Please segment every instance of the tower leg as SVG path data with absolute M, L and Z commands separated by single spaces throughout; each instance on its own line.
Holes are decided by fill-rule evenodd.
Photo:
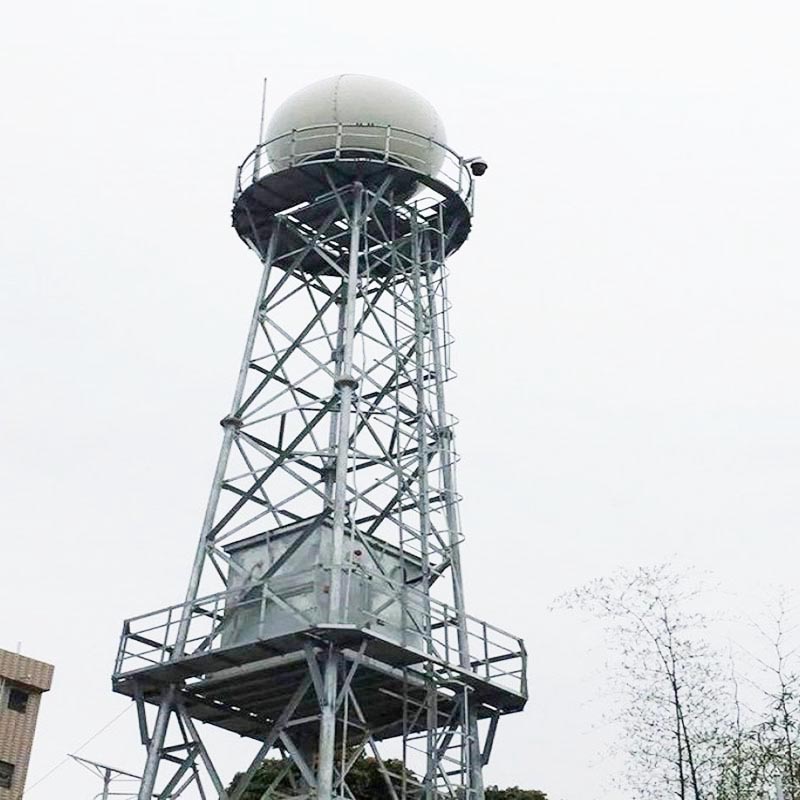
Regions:
M 468 705 L 467 714 L 467 724 L 469 768 L 469 779 L 472 792 L 472 800 L 484 800 L 484 788 L 482 772 L 483 765 L 479 737 L 477 713 L 472 707 L 470 693 L 468 693 L 465 701 Z
M 152 736 L 149 741 L 147 758 L 137 800 L 152 800 L 159 766 L 169 721 L 173 708 L 173 692 L 171 688 L 163 697 L 159 708 Z
M 341 612 L 344 533 L 347 498 L 347 481 L 350 452 L 350 428 L 353 393 L 356 385 L 353 375 L 353 353 L 356 317 L 356 303 L 358 284 L 359 252 L 361 232 L 362 184 L 356 183 L 354 187 L 350 224 L 350 247 L 347 280 L 347 289 L 344 312 L 345 321 L 342 345 L 343 349 L 340 374 L 334 380 L 339 394 L 338 434 L 335 468 L 335 484 L 333 518 L 333 534 L 331 562 L 329 619 L 338 623 Z
M 338 682 L 338 661 L 336 653 L 332 649 L 328 654 L 325 662 L 323 674 L 323 696 L 321 706 L 317 779 L 317 800 L 332 800 L 333 794 L 333 786 L 336 722 L 336 706 Z

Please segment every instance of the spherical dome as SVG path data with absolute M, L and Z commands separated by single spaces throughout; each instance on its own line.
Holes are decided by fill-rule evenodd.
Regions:
M 433 106 L 416 92 L 392 81 L 363 75 L 344 74 L 322 80 L 306 87 L 291 96 L 278 107 L 269 120 L 266 137 L 268 158 L 274 170 L 284 169 L 295 163 L 324 157 L 385 159 L 428 175 L 436 175 L 444 162 L 446 138 L 443 123 Z

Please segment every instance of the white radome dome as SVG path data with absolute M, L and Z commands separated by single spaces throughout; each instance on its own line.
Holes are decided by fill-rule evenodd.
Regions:
M 387 128 L 392 127 L 388 142 L 388 155 L 392 161 L 401 163 L 418 172 L 434 176 L 440 171 L 445 155 L 446 135 L 441 118 L 430 103 L 411 89 L 392 81 L 364 75 L 342 74 L 313 83 L 292 95 L 277 108 L 270 118 L 266 133 L 267 155 L 273 170 L 280 170 L 305 159 L 311 160 L 315 155 L 332 154 L 338 149 L 344 158 L 351 155 L 381 158 L 387 149 Z M 338 136 L 338 125 L 342 125 L 341 140 Z M 301 130 L 313 126 L 321 126 L 311 130 Z M 291 131 L 297 131 L 292 140 Z

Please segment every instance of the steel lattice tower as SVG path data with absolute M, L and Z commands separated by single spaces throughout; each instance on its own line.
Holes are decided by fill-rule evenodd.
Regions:
M 431 136 L 384 122 L 343 119 L 341 113 L 320 123 L 295 126 L 255 148 L 237 171 L 232 225 L 263 267 L 231 410 L 222 420 L 223 440 L 184 603 L 126 621 L 114 673 L 114 689 L 135 698 L 147 757 L 139 798 L 190 796 L 239 800 L 266 754 L 278 754 L 284 767 L 262 798 L 351 797 L 347 773 L 364 753 L 375 759 L 391 799 L 483 800 L 482 768 L 488 760 L 499 716 L 522 709 L 527 699 L 525 650 L 521 640 L 466 614 L 460 558 L 461 541 L 452 418 L 445 409 L 444 385 L 450 376 L 446 258 L 462 244 L 470 231 L 474 192 L 470 164 Z M 236 788 L 228 793 L 195 724 L 199 721 L 257 740 L 262 744 Z M 148 720 L 147 704 L 158 706 L 154 721 Z

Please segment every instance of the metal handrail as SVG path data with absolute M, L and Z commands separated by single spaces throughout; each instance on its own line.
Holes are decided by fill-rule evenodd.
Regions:
M 114 673 L 119 676 L 138 669 L 166 664 L 201 653 L 219 650 L 229 622 L 236 618 L 236 612 L 258 607 L 260 623 L 270 600 L 266 593 L 281 600 L 277 591 L 267 589 L 264 583 L 257 582 L 237 589 L 209 595 L 190 603 L 177 604 L 125 621 Z M 353 622 L 355 626 L 398 641 L 401 645 L 417 649 L 451 669 L 461 670 L 458 634 L 459 622 L 455 608 L 406 584 L 400 585 L 383 575 L 358 568 L 360 577 L 375 581 L 379 590 L 386 589 L 389 600 L 382 608 L 357 606 L 362 623 Z M 521 639 L 476 617 L 465 615 L 464 620 L 468 643 L 470 671 L 482 679 L 527 696 L 526 673 L 527 654 Z M 189 634 L 183 654 L 176 656 L 173 645 L 182 622 L 188 622 Z M 393 622 L 383 611 L 397 607 L 401 609 L 401 620 Z
M 371 123 L 355 124 L 329 123 L 297 128 L 257 145 L 237 168 L 233 198 L 235 202 L 246 188 L 268 175 L 301 165 L 330 163 L 338 161 L 371 161 L 397 164 L 437 180 L 459 196 L 471 209 L 473 194 L 473 177 L 467 162 L 447 145 L 409 130 L 387 125 Z M 435 150 L 443 154 L 442 166 L 433 174 L 429 169 L 430 153 Z M 398 152 L 391 144 L 401 144 L 419 150 L 420 156 Z M 325 142 L 326 146 L 313 147 L 317 142 Z M 332 150 L 330 143 L 333 134 L 335 143 Z

